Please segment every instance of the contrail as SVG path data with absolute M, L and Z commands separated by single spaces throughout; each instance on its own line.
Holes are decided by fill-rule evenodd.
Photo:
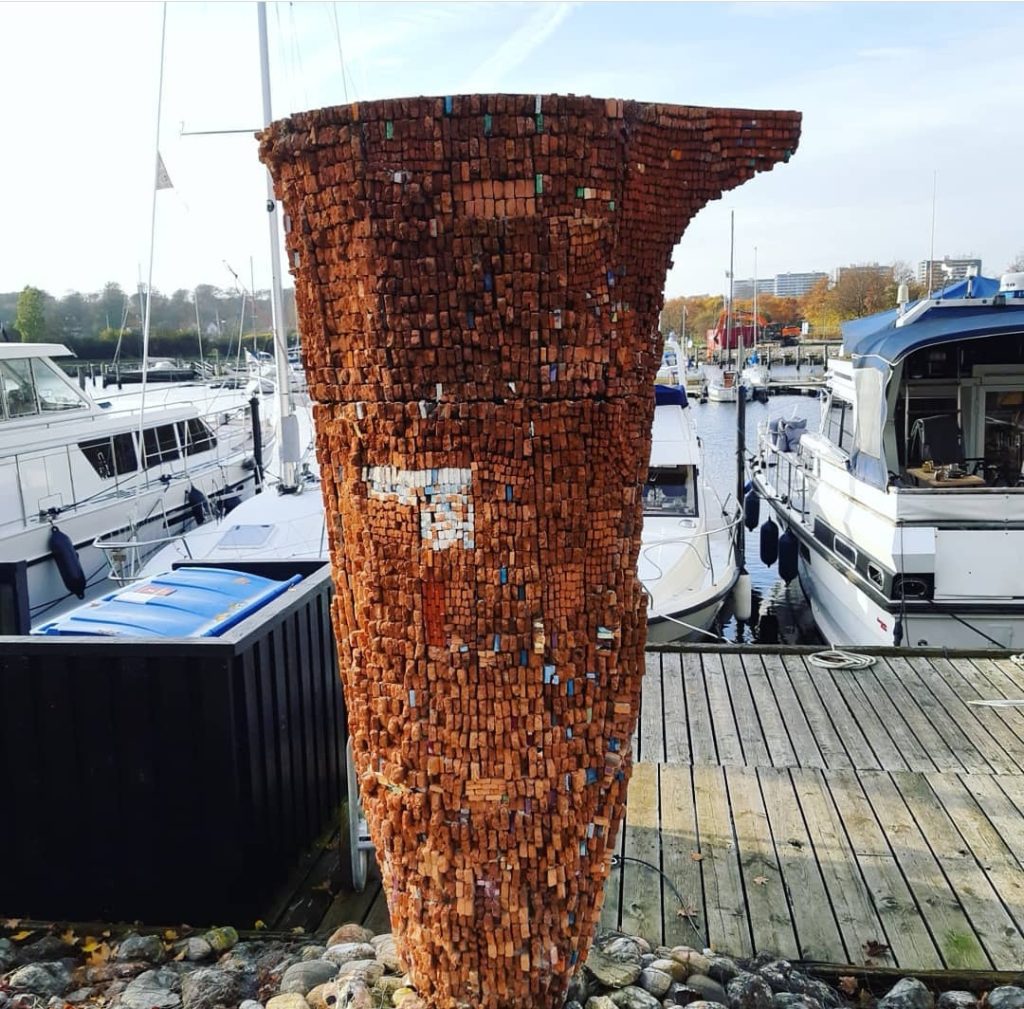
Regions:
M 479 65 L 465 82 L 462 89 L 466 93 L 483 92 L 496 90 L 504 76 L 525 61 L 530 54 L 552 35 L 577 4 L 570 2 L 561 2 L 556 4 L 543 3 L 529 19 L 506 39 L 491 56 Z

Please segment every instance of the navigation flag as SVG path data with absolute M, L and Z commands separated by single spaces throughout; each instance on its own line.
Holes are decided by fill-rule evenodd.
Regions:
M 170 178 L 161 156 L 158 152 L 158 160 L 156 178 L 156 190 L 173 188 L 173 184 Z

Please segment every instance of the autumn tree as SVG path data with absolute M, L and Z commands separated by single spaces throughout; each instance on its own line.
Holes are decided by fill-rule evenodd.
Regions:
M 1005 272 L 1024 272 L 1024 250 L 1020 250 L 1013 260 L 1009 263 Z
M 39 289 L 31 286 L 26 286 L 18 297 L 15 326 L 21 333 L 23 342 L 42 342 L 46 335 L 45 308 L 45 293 Z

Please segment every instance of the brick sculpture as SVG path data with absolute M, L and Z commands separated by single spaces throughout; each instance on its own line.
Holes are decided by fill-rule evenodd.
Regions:
M 478 95 L 374 102 L 308 112 L 274 123 L 260 134 L 260 150 L 281 199 L 316 423 L 336 593 L 333 616 L 363 802 L 382 873 L 394 930 L 423 1000 L 431 1007 L 555 1007 L 593 936 L 625 799 L 644 663 L 645 603 L 636 575 L 653 406 L 652 386 L 660 351 L 657 321 L 672 250 L 691 218 L 704 204 L 793 153 L 799 137 L 799 113 L 698 108 L 555 96 Z

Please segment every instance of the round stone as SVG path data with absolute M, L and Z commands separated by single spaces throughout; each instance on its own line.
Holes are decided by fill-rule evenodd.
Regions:
M 915 978 L 903 978 L 894 985 L 884 997 L 877 1003 L 878 1009 L 933 1009 L 934 999 L 928 988 L 919 980 Z M 992 1005 L 991 995 L 1000 989 L 994 989 L 989 996 L 989 1003 L 992 1009 L 1020 1009 L 1024 1002 L 1016 1006 L 1012 1005 Z
M 370 943 L 347 942 L 328 946 L 322 958 L 330 961 L 340 966 L 351 961 L 368 960 L 375 960 L 377 951 Z
M 374 937 L 374 932 L 356 923 L 350 922 L 342 925 L 333 932 L 327 942 L 327 947 L 343 943 L 370 943 Z

